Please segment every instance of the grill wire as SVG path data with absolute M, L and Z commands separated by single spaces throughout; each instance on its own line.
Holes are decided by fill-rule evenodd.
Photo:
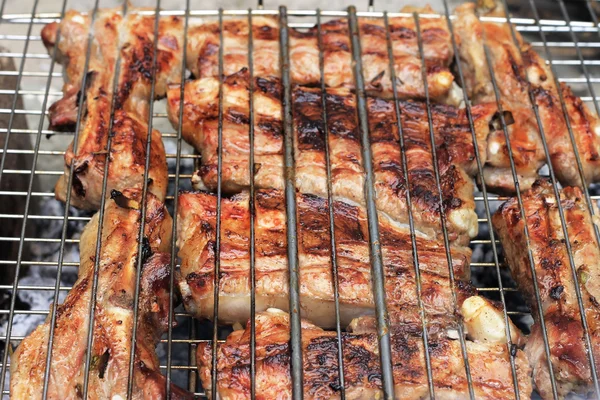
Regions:
M 1 247 L 17 246 L 16 257 L 0 260 L 1 275 L 14 276 L 14 281 L 0 281 L 0 290 L 7 295 L 0 305 L 1 374 L 0 381 L 3 397 L 8 397 L 9 355 L 28 332 L 14 333 L 15 324 L 31 323 L 31 328 L 49 315 L 52 327 L 56 318 L 54 308 L 30 309 L 20 298 L 30 292 L 43 293 L 55 303 L 60 302 L 72 287 L 64 283 L 65 273 L 74 271 L 79 263 L 69 250 L 80 242 L 72 230 L 80 231 L 91 216 L 69 208 L 70 189 L 67 193 L 67 207 L 47 207 L 55 202 L 52 187 L 56 178 L 62 174 L 63 151 L 53 150 L 49 143 L 59 141 L 66 146 L 72 138 L 77 143 L 81 114 L 79 110 L 75 132 L 49 131 L 46 116 L 48 105 L 62 96 L 62 70 L 44 50 L 39 32 L 46 23 L 60 20 L 68 8 L 67 0 L 47 11 L 38 11 L 49 6 L 34 0 L 29 13 L 10 13 L 9 0 L 2 0 L 0 8 L 0 44 L 9 49 L 0 56 L 15 60 L 17 71 L 0 70 L 0 78 L 15 78 L 0 88 L 0 95 L 10 99 L 11 107 L 0 109 L 0 114 L 8 117 L 8 125 L 0 133 L 6 135 L 0 166 L 0 183 L 9 175 L 21 176 L 27 181 L 26 190 L 2 189 L 0 203 L 11 197 L 23 200 L 23 211 L 0 214 L 1 224 L 19 224 L 18 235 L 0 237 Z M 192 18 L 218 19 L 220 27 L 226 17 L 247 18 L 250 26 L 254 15 L 274 15 L 279 17 L 284 113 L 285 181 L 292 343 L 292 390 L 296 398 L 302 398 L 302 372 L 295 184 L 288 28 L 303 28 L 317 24 L 322 97 L 325 102 L 321 25 L 323 18 L 346 18 L 350 30 L 366 183 L 365 197 L 367 204 L 372 270 L 382 372 L 382 382 L 385 398 L 393 397 L 392 359 L 385 301 L 383 267 L 379 238 L 367 115 L 357 17 L 383 18 L 385 27 L 394 99 L 397 100 L 388 17 L 412 15 L 377 11 L 370 1 L 366 13 L 349 6 L 345 11 L 289 10 L 283 6 L 276 10 L 264 10 L 260 1 L 256 10 L 197 10 L 186 0 L 184 6 L 173 10 L 161 9 L 161 0 L 144 13 L 182 16 L 186 32 Z M 539 0 L 529 0 L 528 5 L 503 1 L 506 10 L 512 11 L 514 29 L 511 36 L 516 43 L 515 30 L 520 32 L 551 65 L 556 81 L 571 84 L 576 93 L 599 113 L 600 109 L 594 87 L 600 80 L 592 76 L 600 64 L 596 48 L 600 48 L 596 3 L 588 0 L 566 4 L 559 0 L 557 8 Z M 213 366 L 212 387 L 217 383 L 216 364 L 217 344 L 231 331 L 217 325 L 219 260 L 216 256 L 215 272 L 214 323 L 196 322 L 180 307 L 169 313 L 169 321 L 177 320 L 180 325 L 167 331 L 158 347 L 162 372 L 167 376 L 167 394 L 172 381 L 201 396 L 206 396 L 196 376 L 195 351 L 198 343 L 212 343 Z M 481 234 L 470 243 L 474 251 L 471 266 L 479 293 L 503 302 L 505 321 L 512 319 L 526 331 L 531 320 L 508 273 L 490 224 L 490 216 L 506 197 L 488 194 L 483 186 L 475 196 Z M 189 179 L 200 158 L 181 139 L 181 125 L 174 132 L 167 122 L 164 102 L 151 103 L 148 124 L 147 153 L 150 149 L 152 127 L 162 132 L 169 164 L 169 190 L 166 203 L 173 218 L 173 232 L 177 225 L 178 190 L 189 188 Z M 339 372 L 344 399 L 343 367 L 336 256 L 329 147 L 326 140 L 327 181 Z M 254 213 L 250 211 L 251 349 L 250 375 L 255 376 L 255 273 Z M 223 45 L 219 46 L 218 205 L 221 200 L 223 120 Z M 23 284 L 18 280 L 28 268 L 52 272 L 54 284 Z M 547 145 L 536 106 L 532 106 L 539 128 L 548 163 L 547 173 L 557 196 L 559 189 L 549 160 Z M 426 86 L 426 101 L 438 193 L 442 193 L 437 166 L 429 95 Z M 253 96 L 249 96 L 250 122 L 250 172 L 254 169 L 254 129 Z M 36 246 L 58 247 L 54 260 L 29 254 Z M 569 255 L 570 267 L 574 277 L 576 272 L 562 208 L 557 201 Z M 9 169 L 6 163 L 14 157 L 27 157 L 31 169 Z M 468 380 L 470 398 L 474 396 L 464 338 L 460 333 L 462 353 Z M 441 15 L 412 14 L 415 19 L 420 57 L 424 60 L 419 20 Z M 435 397 L 429 353 L 424 351 L 430 397 Z M 11 147 L 11 139 L 24 136 L 32 141 L 32 149 Z M 97 242 L 92 304 L 89 311 L 93 317 L 100 248 Z M 594 214 L 590 204 L 600 198 L 596 185 L 585 193 L 589 212 Z M 456 63 L 457 83 L 463 88 L 463 74 L 455 42 L 452 37 Z M 408 207 L 414 262 L 418 266 L 412 210 Z M 445 216 L 441 214 L 448 265 L 452 265 Z M 443 13 L 452 34 L 451 12 L 455 5 L 443 0 Z M 37 130 L 13 126 L 19 115 L 24 115 Z M 395 109 L 400 140 L 399 147 L 404 147 L 400 109 L 396 100 Z M 589 357 L 596 397 L 600 397 L 593 356 L 590 351 Z M 519 398 L 514 357 L 510 357 L 515 397 Z M 217 207 L 216 254 L 220 254 L 220 212 Z M 463 91 L 473 141 L 475 136 L 467 93 Z M 177 267 L 176 240 L 174 236 L 171 243 L 171 265 Z M 497 99 L 498 87 L 486 48 L 486 57 Z M 137 257 L 136 302 L 140 283 L 141 257 Z M 253 176 L 250 180 L 250 207 L 253 211 L 255 186 Z M 253 90 L 253 57 L 248 57 L 251 94 Z M 585 316 L 582 312 L 586 343 L 590 348 L 590 336 Z M 171 273 L 169 300 L 174 305 L 174 277 Z M 583 308 L 578 280 L 574 278 L 580 312 Z M 50 224 L 59 227 L 52 236 L 42 229 Z M 513 352 L 509 328 L 505 323 L 509 354 Z M 474 145 L 480 178 L 482 170 L 478 147 Z M 95 0 L 92 20 L 104 5 Z M 408 182 L 406 155 L 402 152 L 403 171 Z M 425 327 L 426 318 L 419 295 L 420 316 Z M 517 187 L 515 164 L 510 153 L 511 169 Z M 327 131 L 327 107 L 322 107 L 324 126 Z M 565 117 L 572 144 L 574 140 L 569 118 Z M 90 368 L 90 353 L 85 358 L 86 378 Z M 419 270 L 415 268 L 417 294 L 420 290 Z M 509 141 L 506 123 L 500 111 L 503 131 Z M 252 35 L 248 36 L 248 53 L 253 53 Z M 87 72 L 91 46 L 87 46 L 85 68 Z M 576 151 L 580 176 L 584 184 L 581 161 Z M 104 169 L 103 194 L 107 189 L 107 173 Z M 545 350 L 549 354 L 548 339 L 543 329 Z M 186 39 L 184 34 L 182 59 L 185 64 Z M 427 350 L 427 332 L 423 329 L 423 344 Z M 46 361 L 46 371 L 52 362 L 50 350 Z M 564 100 L 559 90 L 562 111 L 566 113 Z M 595 226 L 596 239 L 600 245 L 600 230 Z M 453 269 L 449 268 L 451 287 L 454 283 Z M 49 380 L 46 374 L 44 381 L 44 398 Z M 128 374 L 133 374 L 133 351 Z M 20 108 L 19 97 L 25 98 L 25 107 Z M 146 200 L 147 182 L 145 178 L 143 204 Z M 552 378 L 552 388 L 556 399 L 556 382 Z M 129 4 L 125 1 L 121 10 L 126 13 Z M 32 234 L 29 225 L 35 226 L 39 232 Z M 179 98 L 184 98 L 184 88 L 181 84 Z M 534 277 L 533 257 L 528 253 Z M 255 384 L 252 378 L 251 394 L 255 394 Z M 180 78 L 183 83 L 186 72 L 184 67 Z M 88 348 L 94 338 L 88 333 Z M 49 347 L 54 342 L 51 328 Z M 83 389 L 85 399 L 88 379 Z M 184 113 L 179 109 L 179 122 Z M 539 299 L 537 284 L 534 292 Z

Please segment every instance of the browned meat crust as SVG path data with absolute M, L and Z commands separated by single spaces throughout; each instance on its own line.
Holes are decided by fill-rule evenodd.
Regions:
M 398 93 L 403 98 L 425 98 L 415 23 L 413 17 L 396 17 L 389 20 Z M 420 19 L 430 97 L 445 102 L 454 80 L 448 68 L 453 56 L 450 37 L 445 19 L 424 17 Z M 364 76 L 367 90 L 371 93 L 391 98 L 392 94 L 385 30 L 381 19 L 359 18 Z M 322 25 L 324 64 L 324 83 L 331 88 L 344 87 L 353 88 L 354 82 L 350 39 L 347 20 L 333 20 Z M 290 65 L 292 82 L 303 85 L 318 85 L 321 78 L 319 66 L 318 31 L 316 26 L 306 31 L 290 29 Z M 218 77 L 219 27 L 218 22 L 210 22 L 190 29 L 187 56 L 187 65 L 196 78 Z M 269 17 L 255 17 L 253 21 L 253 63 L 255 76 L 266 77 L 280 76 L 279 47 L 279 25 L 276 19 Z M 224 74 L 228 76 L 248 67 L 248 24 L 246 19 L 231 19 L 223 22 L 223 62 Z M 429 7 L 416 10 L 423 13 L 434 13 Z
M 154 46 L 154 17 L 141 15 L 138 8 L 131 11 L 125 18 L 115 9 L 103 9 L 98 11 L 93 28 L 94 33 L 85 88 L 81 88 L 91 22 L 91 15 L 69 10 L 61 22 L 46 25 L 42 31 L 42 38 L 50 54 L 54 54 L 54 47 L 58 45 L 57 60 L 65 66 L 64 96 L 49 108 L 51 129 L 73 130 L 77 119 L 79 100 L 83 95 L 83 109 L 77 148 L 70 146 L 65 155 L 65 173 L 56 184 L 56 195 L 59 200 L 65 201 L 71 165 L 74 165 L 73 187 L 71 195 L 71 205 L 81 208 L 94 210 L 99 208 L 101 201 L 103 171 L 107 157 L 107 145 L 109 134 L 114 135 L 110 157 L 111 164 L 108 176 L 107 193 L 114 189 L 119 190 L 129 187 L 141 187 L 143 183 L 143 172 L 146 156 L 146 141 L 149 135 L 147 124 L 152 80 L 155 76 L 155 93 L 157 97 L 165 96 L 168 81 L 180 79 L 182 28 L 179 17 L 161 17 L 159 24 L 159 37 L 157 43 L 156 70 L 153 70 Z M 149 190 L 161 199 L 166 196 L 167 168 L 160 134 L 153 130 L 149 176 L 151 183 Z M 120 72 L 116 92 L 112 91 L 117 57 L 120 59 Z M 114 99 L 115 110 L 113 132 L 108 132 L 111 119 L 111 106 Z M 56 43 L 58 29 L 62 30 L 60 43 Z
M 533 92 L 535 104 L 538 108 L 544 134 L 548 144 L 549 155 L 556 174 L 563 185 L 580 186 L 581 182 L 575 156 L 552 72 L 545 62 L 516 31 L 518 46 L 514 42 L 509 25 L 490 22 L 481 23 L 474 14 L 474 4 L 466 4 L 457 8 L 458 19 L 455 24 L 459 53 L 465 75 L 466 89 L 474 103 L 495 101 L 495 95 L 483 48 L 484 38 L 489 50 L 496 80 L 500 92 L 502 107 L 512 113 L 514 123 L 508 127 L 511 146 L 522 189 L 528 189 L 536 178 L 538 169 L 546 162 L 540 131 L 529 97 L 529 90 Z M 565 100 L 577 147 L 581 157 L 586 182 L 591 183 L 600 179 L 600 123 L 579 98 L 575 97 L 568 86 L 562 84 L 560 89 Z M 485 174 L 486 184 L 498 192 L 514 192 L 514 187 L 507 147 L 503 131 L 499 130 L 488 138 Z
M 493 217 L 494 226 L 499 235 L 513 276 L 534 310 L 538 309 L 533 285 L 539 288 L 550 348 L 554 375 L 561 398 L 571 391 L 585 394 L 593 389 L 576 294 L 576 290 L 555 197 L 549 181 L 539 181 L 522 197 L 530 239 L 527 244 L 524 231 L 525 223 L 521 217 L 517 200 L 513 198 L 506 202 Z M 600 297 L 597 281 L 600 253 L 594 234 L 594 225 L 587 210 L 581 189 L 568 187 L 561 191 L 561 203 L 564 209 L 578 280 L 581 291 L 597 366 L 600 359 L 600 310 L 596 299 Z M 533 370 L 536 385 L 543 398 L 552 398 L 552 393 L 543 338 L 539 323 L 539 317 L 535 316 L 536 323 L 525 349 L 529 356 Z M 533 280 L 527 252 L 528 247 L 532 251 L 537 283 Z
M 328 89 L 325 98 L 327 128 L 323 121 L 323 105 L 319 89 L 293 86 L 292 100 L 296 165 L 296 187 L 301 192 L 327 197 L 325 145 L 329 145 L 333 195 L 363 205 L 364 170 L 354 94 L 348 89 Z M 477 234 L 477 217 L 474 210 L 472 177 L 476 172 L 475 151 L 466 112 L 451 106 L 434 105 L 432 112 L 440 178 L 450 240 L 465 244 Z M 409 180 L 416 228 L 431 237 L 441 237 L 439 196 L 436 185 L 428 121 L 424 102 L 401 101 L 400 105 L 407 152 Z M 375 171 L 378 208 L 399 222 L 408 223 L 406 186 L 402 166 L 395 109 L 392 102 L 370 96 L 368 103 L 368 113 Z M 202 164 L 195 178 L 196 188 L 216 189 L 218 172 L 218 79 L 208 78 L 186 83 L 182 127 L 183 137 L 202 153 Z M 249 161 L 250 154 L 247 70 L 225 78 L 223 89 L 224 105 L 222 187 L 227 194 L 248 188 L 250 176 Z M 255 160 L 254 173 L 255 185 L 260 188 L 283 189 L 283 145 L 279 80 L 255 78 L 254 107 Z M 480 152 L 485 155 L 484 144 L 490 130 L 489 125 L 497 110 L 492 104 L 482 104 L 472 108 Z M 168 90 L 168 112 L 173 125 L 178 125 L 180 88 Z
M 256 391 L 258 399 L 284 398 L 291 397 L 289 317 L 287 313 L 271 309 L 256 315 Z M 324 331 L 304 319 L 302 323 L 302 342 L 305 398 L 314 399 L 328 399 L 339 398 L 341 390 L 338 367 L 337 343 L 336 332 Z M 373 399 L 382 396 L 377 334 L 356 328 L 353 333 L 342 333 L 345 388 L 346 399 Z M 467 341 L 467 351 L 476 399 L 514 399 L 514 390 L 508 353 L 505 346 L 478 343 Z M 410 329 L 393 328 L 391 335 L 395 397 L 403 399 L 428 399 L 427 377 L 422 339 Z M 250 329 L 248 324 L 246 330 L 233 332 L 223 344 L 217 346 L 217 392 L 222 400 L 250 398 Z M 443 399 L 457 399 L 468 398 L 468 388 L 459 341 L 441 337 L 431 337 L 429 345 L 436 398 Z M 519 391 L 522 398 L 529 399 L 531 391 L 530 370 L 523 352 L 517 349 L 515 358 Z M 210 388 L 212 357 L 210 344 L 202 343 L 198 345 L 197 358 L 200 378 L 205 388 Z M 352 322 L 353 327 L 363 325 L 362 320 Z
M 89 397 L 100 399 L 126 398 L 133 323 L 133 297 L 135 293 L 141 194 L 141 190 L 126 190 L 122 193 L 114 193 L 115 200 L 107 202 L 102 236 L 94 326 L 94 338 L 89 379 Z M 148 194 L 144 239 L 147 244 L 147 259 L 143 260 L 134 366 L 132 399 L 165 399 L 165 378 L 161 375 L 155 347 L 168 326 L 170 255 L 164 252 L 169 250 L 171 231 L 171 218 L 163 204 L 153 194 Z M 58 305 L 48 392 L 49 399 L 80 398 L 82 394 L 87 337 L 98 224 L 97 213 L 82 233 L 80 245 L 81 262 L 78 279 L 62 305 Z M 41 399 L 50 326 L 48 320 L 21 342 L 11 359 L 11 394 L 14 398 Z M 173 398 L 192 398 L 190 394 L 173 386 Z
M 127 188 L 142 187 L 147 155 L 148 126 L 145 121 L 136 118 L 133 114 L 118 109 L 113 115 L 112 138 L 110 154 L 106 151 L 109 136 L 108 127 L 103 121 L 108 121 L 110 108 L 104 107 L 95 108 L 107 99 L 99 100 L 88 104 L 88 115 L 86 127 L 95 126 L 95 129 L 85 129 L 80 133 L 77 152 L 73 151 L 73 144 L 69 145 L 65 155 L 64 175 L 57 181 L 55 189 L 56 198 L 66 202 L 68 180 L 72 164 L 74 171 L 70 204 L 75 207 L 92 210 L 100 207 L 102 196 L 104 173 L 108 158 L 107 195 L 113 190 L 121 191 Z M 160 132 L 153 128 L 151 136 L 150 160 L 148 174 L 148 190 L 162 200 L 165 196 L 168 182 L 168 174 L 165 150 Z
M 250 222 L 248 195 L 243 193 L 221 201 L 221 255 L 215 255 L 216 221 L 216 195 L 202 193 L 181 193 L 178 211 L 178 243 L 182 277 L 180 287 L 186 307 L 195 317 L 212 318 L 213 314 L 215 257 L 220 256 L 219 321 L 225 323 L 243 322 L 250 314 L 249 248 Z M 312 195 L 298 195 L 298 225 L 301 305 L 303 314 L 320 326 L 333 327 L 335 320 L 329 232 L 328 206 L 325 199 Z M 340 304 L 343 324 L 348 324 L 353 317 L 375 312 L 371 282 L 366 212 L 362 207 L 352 206 L 336 200 L 334 204 Z M 256 245 L 256 308 L 261 311 L 271 307 L 288 308 L 288 268 L 287 264 L 284 197 L 280 190 L 259 190 L 256 195 L 255 241 Z M 420 326 L 410 234 L 407 227 L 399 225 L 381 214 L 380 229 L 384 259 L 388 308 L 393 322 Z M 454 308 L 451 293 L 445 249 L 438 241 L 432 241 L 419 236 L 417 241 L 424 307 L 431 324 L 449 325 L 454 319 Z M 470 249 L 454 246 L 451 251 L 456 279 L 468 281 Z M 469 285 L 457 282 L 459 299 L 473 293 Z

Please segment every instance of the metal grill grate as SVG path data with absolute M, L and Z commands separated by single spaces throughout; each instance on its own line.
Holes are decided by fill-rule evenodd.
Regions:
M 0 130 L 7 137 L 0 162 L 0 183 L 12 175 L 23 176 L 26 189 L 4 188 L 0 191 L 0 202 L 15 198 L 24 204 L 21 212 L 0 214 L 1 223 L 18 225 L 17 234 L 0 237 L 2 247 L 17 246 L 16 256 L 0 260 L 0 270 L 14 273 L 15 281 L 1 282 L 0 289 L 9 295 L 0 309 L 2 350 L 0 386 L 8 397 L 9 352 L 23 339 L 25 332 L 17 332 L 15 323 L 39 322 L 49 314 L 52 322 L 56 316 L 50 308 L 26 309 L 17 295 L 29 292 L 43 292 L 55 302 L 60 301 L 71 287 L 62 283 L 63 274 L 76 268 L 79 262 L 69 254 L 69 247 L 78 244 L 78 238 L 71 231 L 82 227 L 91 217 L 71 209 L 46 206 L 55 201 L 52 187 L 57 176 L 62 175 L 63 150 L 54 150 L 52 143 L 59 142 L 64 149 L 72 138 L 77 141 L 77 133 L 49 131 L 46 116 L 48 105 L 62 96 L 61 66 L 55 63 L 43 47 L 39 33 L 44 24 L 59 20 L 69 6 L 66 0 L 61 4 L 44 4 L 34 0 L 30 10 L 23 12 L 21 4 L 16 5 L 3 0 L 0 7 L 0 44 L 7 49 L 0 56 L 15 61 L 16 71 L 1 70 L 0 77 L 12 78 L 0 92 L 9 102 L 11 108 L 0 108 L 0 115 L 7 115 L 7 127 Z M 250 24 L 255 15 L 275 15 L 279 17 L 284 99 L 285 167 L 292 172 L 294 164 L 291 113 L 291 90 L 289 68 L 288 27 L 319 27 L 319 49 L 322 45 L 320 25 L 324 18 L 347 18 L 351 33 L 358 110 L 367 179 L 366 194 L 371 252 L 384 391 L 387 398 L 393 395 L 393 385 L 389 336 L 386 326 L 382 262 L 374 197 L 373 178 L 357 17 L 383 18 L 387 29 L 389 17 L 412 15 L 377 11 L 373 4 L 368 4 L 368 11 L 357 11 L 353 6 L 344 11 L 263 9 L 261 3 L 257 10 L 202 10 L 190 0 L 169 10 L 158 1 L 145 13 L 182 16 L 186 31 L 191 18 L 218 19 L 220 25 L 229 16 L 247 17 Z M 516 18 L 511 19 L 515 27 L 550 64 L 558 81 L 568 83 L 580 97 L 598 112 L 597 86 L 600 82 L 600 40 L 595 2 L 582 0 L 570 3 L 547 4 L 540 0 L 531 0 L 526 4 L 509 1 L 506 7 Z M 475 249 L 471 265 L 478 289 L 482 294 L 501 301 L 505 306 L 505 319 L 511 318 L 526 328 L 529 311 L 523 308 L 499 251 L 490 223 L 490 214 L 507 198 L 489 194 L 484 190 L 475 196 L 481 233 L 470 245 Z M 180 308 L 169 316 L 179 321 L 179 326 L 168 331 L 160 345 L 162 373 L 201 397 L 204 393 L 196 377 L 195 350 L 198 343 L 222 340 L 229 333 L 215 324 L 198 323 Z M 177 224 L 177 190 L 189 187 L 189 179 L 199 157 L 181 139 L 181 127 L 176 131 L 169 127 L 163 101 L 151 105 L 148 138 L 153 127 L 162 131 L 170 170 L 167 204 L 174 218 L 173 227 Z M 295 221 L 296 217 L 294 176 L 286 173 L 285 185 L 288 225 L 288 256 L 290 271 L 290 310 L 299 310 Z M 52 282 L 24 284 L 17 279 L 26 268 L 36 268 L 53 274 Z M 302 361 L 300 357 L 292 357 L 293 392 L 299 399 L 302 395 Z M 55 260 L 29 254 L 32 246 L 58 246 Z M 332 204 L 329 200 L 333 273 L 337 276 Z M 250 280 L 254 283 L 254 216 L 251 212 Z M 292 312 L 291 327 L 293 337 L 300 338 L 300 315 Z M 26 157 L 30 168 L 8 168 L 9 163 L 14 157 Z M 441 17 L 436 15 L 415 15 L 421 58 L 423 53 L 419 24 L 420 19 Z M 15 147 L 15 138 L 26 136 L 33 144 L 32 149 Z M 585 196 L 589 204 L 600 199 L 600 193 L 594 185 Z M 449 17 L 455 5 L 445 0 L 437 9 Z M 46 227 L 51 224 L 60 228 L 51 235 L 42 229 L 32 234 L 31 226 Z M 337 287 L 334 279 L 338 339 L 341 333 Z M 429 356 L 426 350 L 430 395 L 434 397 Z M 219 118 L 219 143 L 222 144 L 223 110 L 220 101 Z M 254 318 L 251 318 L 251 354 L 255 354 Z M 217 196 L 220 204 L 222 157 L 219 153 L 219 180 Z M 19 115 L 25 116 L 30 128 L 15 125 Z M 250 112 L 250 149 L 253 149 L 253 111 Z M 296 354 L 302 353 L 299 340 L 292 340 L 292 351 Z M 219 46 L 219 77 L 223 70 L 223 46 Z M 558 189 L 551 166 L 547 171 L 557 195 Z M 95 0 L 93 15 L 100 8 L 112 6 Z M 172 266 L 177 263 L 174 237 L 172 243 Z M 457 83 L 462 87 L 463 76 L 459 61 Z M 428 107 L 431 140 L 434 141 L 431 111 Z M 387 42 L 392 74 L 391 46 L 388 29 Z M 215 292 L 214 320 L 217 321 L 218 296 Z M 250 207 L 253 207 L 254 181 L 250 186 Z M 445 246 L 450 247 L 442 213 Z M 516 388 L 515 363 L 511 357 L 511 367 Z M 567 235 L 563 212 L 559 209 L 565 235 Z M 216 383 L 216 366 L 213 361 L 213 388 Z M 327 147 L 327 174 L 330 178 L 329 151 Z M 418 265 L 416 247 L 413 235 L 413 255 Z M 509 141 L 505 122 L 500 112 L 504 133 Z M 320 51 L 320 69 L 323 76 L 323 53 Z M 436 181 L 441 194 L 439 172 L 436 168 Z M 477 152 L 478 170 L 482 176 L 482 165 Z M 511 168 L 516 182 L 516 170 L 511 156 Z M 594 379 L 596 394 L 600 396 L 598 380 Z M 169 301 L 173 304 L 173 276 Z M 411 212 L 409 207 L 410 229 L 414 232 Z M 342 359 L 340 355 L 339 370 L 343 380 Z M 218 255 L 220 243 L 219 233 L 215 247 Z M 474 397 L 469 373 L 469 394 Z M 251 37 L 247 48 L 252 54 L 253 46 Z M 575 275 L 575 267 L 570 253 L 570 265 Z M 250 370 L 254 376 L 255 365 L 253 357 Z M 592 370 L 595 376 L 595 364 L 590 353 Z M 90 366 L 89 353 L 86 359 L 86 372 Z M 250 154 L 250 165 L 254 165 L 254 153 Z M 472 133 L 473 120 L 467 107 Z M 331 179 L 328 180 L 328 192 L 331 197 Z M 253 74 L 251 56 L 248 73 Z M 499 84 L 493 79 L 497 97 Z M 600 244 L 600 233 L 596 226 L 596 237 Z M 218 278 L 218 256 L 214 274 Z M 424 344 L 427 349 L 427 335 L 424 331 Z M 534 109 L 544 139 L 539 116 Z M 20 106 L 19 98 L 24 98 L 24 107 Z M 452 17 L 447 24 L 452 32 Z M 404 171 L 406 175 L 406 160 L 403 154 Z M 586 340 L 589 346 L 589 333 L 586 328 Z M 396 101 L 396 115 L 401 112 Z M 323 106 L 323 120 L 328 119 Z M 421 305 L 421 319 L 426 319 Z M 402 132 L 400 117 L 397 129 Z M 417 268 L 417 291 L 420 286 Z M 452 285 L 455 278 L 450 267 Z M 581 310 L 581 293 L 577 293 Z M 106 170 L 103 188 L 106 192 Z M 452 266 L 449 249 L 446 254 Z M 461 351 L 466 354 L 464 340 Z M 130 374 L 134 368 L 132 355 Z M 544 350 L 549 351 L 546 338 Z M 185 79 L 185 67 L 180 80 Z M 253 289 L 251 303 L 255 302 Z M 566 109 L 561 95 L 562 108 Z

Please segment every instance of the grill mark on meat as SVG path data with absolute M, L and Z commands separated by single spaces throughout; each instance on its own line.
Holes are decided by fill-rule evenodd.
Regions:
M 301 151 L 308 151 L 312 150 L 325 152 L 325 139 L 324 124 L 322 118 L 322 105 L 320 91 L 316 90 L 303 89 L 296 86 L 293 90 L 293 106 L 296 135 L 298 142 L 298 149 Z

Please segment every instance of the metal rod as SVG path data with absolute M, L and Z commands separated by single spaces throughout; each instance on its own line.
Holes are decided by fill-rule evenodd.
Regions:
M 394 396 L 394 384 L 392 367 L 389 322 L 386 301 L 384 275 L 377 211 L 375 200 L 374 177 L 371 148 L 370 144 L 366 95 L 363 74 L 359 32 L 355 6 L 351 6 L 348 9 L 348 19 L 350 39 L 352 44 L 352 57 L 354 64 L 354 77 L 356 84 L 356 93 L 364 167 L 366 172 L 365 183 L 365 194 L 367 209 L 372 280 L 376 307 L 377 331 L 378 335 L 382 377 L 382 387 L 384 398 L 391 400 Z
M 224 61 L 223 16 L 222 9 L 219 9 L 218 21 L 219 27 L 218 71 L 219 87 L 218 122 L 218 154 L 217 177 L 217 197 L 216 220 L 215 259 L 214 282 L 214 298 L 212 344 L 212 362 L 211 385 L 212 389 L 211 396 L 212 400 L 218 399 L 217 392 L 217 359 L 218 319 L 219 297 L 220 273 L 221 224 L 222 179 L 223 135 L 223 107 L 224 95 L 223 91 L 224 67 Z
M 297 229 L 297 212 L 295 178 L 295 165 L 294 154 L 292 105 L 290 67 L 288 21 L 287 9 L 284 5 L 279 10 L 280 48 L 281 75 L 283 90 L 283 117 L 284 139 L 284 172 L 285 186 L 287 249 L 289 276 L 289 304 L 290 324 L 292 391 L 293 398 L 298 400 L 303 398 L 303 363 L 301 341 L 301 326 L 299 282 L 298 242 Z
M 59 289 L 61 282 L 62 270 L 64 258 L 64 240 L 66 239 L 68 226 L 70 198 L 70 193 L 72 185 L 72 177 L 67 186 L 69 194 L 67 196 L 65 207 L 61 237 L 61 242 L 57 264 L 57 272 L 53 298 L 54 307 L 52 307 L 47 347 L 46 360 L 44 372 L 42 399 L 46 399 L 48 395 L 48 390 L 54 339 L 56 320 L 57 306 L 59 299 Z M 50 75 L 53 71 L 54 65 L 56 59 L 58 46 L 60 42 L 61 29 L 60 24 L 57 33 L 56 43 L 54 47 L 51 64 Z M 66 8 L 66 0 L 63 0 L 62 12 L 63 18 Z M 44 115 L 40 119 L 39 130 L 43 129 Z M 50 89 L 51 78 L 50 78 L 46 89 Z M 41 108 L 46 110 L 46 101 Z
M 157 61 L 160 16 L 158 12 L 160 9 L 161 0 L 157 0 L 156 5 L 156 16 L 154 19 L 154 33 L 152 49 L 151 88 L 149 98 L 148 129 L 147 133 L 146 154 L 142 193 L 138 239 L 136 279 L 134 295 L 133 316 L 133 327 L 130 346 L 127 399 L 132 399 L 133 390 L 135 358 L 135 353 L 137 342 L 138 316 L 140 285 L 143 266 L 144 262 L 142 254 L 143 252 L 143 242 L 145 230 L 148 187 L 148 178 L 150 166 L 153 123 L 152 118 L 154 105 Z
M 420 273 L 419 258 L 416 240 L 416 236 L 412 206 L 408 169 L 408 163 L 405 148 L 405 141 L 398 96 L 397 81 L 394 64 L 394 57 L 388 15 L 384 12 L 384 24 L 388 57 L 388 65 L 392 87 L 394 106 L 396 121 L 399 137 L 399 143 L 404 180 L 406 184 L 405 196 L 406 196 L 408 220 L 411 240 L 412 254 L 415 273 L 415 287 L 423 334 L 424 357 L 427 371 L 429 398 L 435 398 L 435 389 L 433 379 L 431 364 L 431 358 L 429 352 L 429 344 L 427 328 L 427 316 L 424 310 L 423 301 L 421 295 L 422 291 Z
M 186 70 L 187 48 L 190 0 L 186 0 L 185 7 L 184 23 L 182 35 L 183 39 L 179 96 L 180 100 L 178 113 L 177 140 L 176 146 L 175 179 L 174 183 L 175 189 L 173 204 L 171 250 L 170 265 L 169 288 L 168 324 L 167 337 L 167 361 L 165 387 L 165 398 L 171 399 L 172 361 L 173 352 L 172 347 L 173 340 L 174 300 L 175 273 L 177 265 L 177 258 L 176 254 L 178 209 L 179 201 L 180 165 L 181 161 L 183 116 L 185 93 L 185 76 Z
M 249 82 L 249 146 L 250 150 L 249 163 L 249 203 L 250 225 L 249 247 L 250 255 L 250 281 L 251 285 L 250 308 L 250 373 L 251 377 L 250 388 L 250 393 L 253 400 L 256 396 L 256 323 L 255 319 L 256 313 L 256 289 L 255 256 L 256 252 L 255 245 L 255 176 L 254 172 L 255 156 L 255 151 L 254 147 L 255 143 L 255 132 L 254 125 L 255 121 L 254 108 L 254 66 L 253 57 L 254 53 L 252 13 L 251 9 L 248 10 L 248 60 Z
M 429 94 L 429 88 L 427 76 L 426 63 L 424 52 L 419 19 L 419 15 L 415 11 L 414 18 L 421 64 L 421 71 L 426 101 L 426 107 L 431 147 L 431 151 L 434 168 L 434 172 L 438 195 L 440 219 L 443 234 L 446 256 L 448 267 L 454 312 L 459 315 L 453 264 L 447 228 L 444 202 L 441 185 L 441 181 L 437 156 L 437 149 L 436 145 L 431 107 L 431 100 Z M 459 340 L 461 345 L 461 349 L 470 398 L 475 399 L 472 379 L 464 335 L 463 324 L 458 324 Z
M 317 33 L 319 57 L 320 83 L 321 93 L 322 115 L 324 129 L 325 159 L 327 182 L 327 197 L 329 224 L 329 229 L 332 273 L 335 314 L 335 318 L 337 342 L 337 356 L 339 383 L 341 400 L 345 400 L 346 394 L 344 371 L 343 345 L 341 329 L 339 302 L 339 279 L 337 257 L 337 242 L 335 236 L 335 215 L 332 182 L 331 160 L 329 138 L 329 130 L 327 114 L 327 91 L 324 74 L 324 54 L 322 32 L 321 17 L 320 10 L 317 8 Z

